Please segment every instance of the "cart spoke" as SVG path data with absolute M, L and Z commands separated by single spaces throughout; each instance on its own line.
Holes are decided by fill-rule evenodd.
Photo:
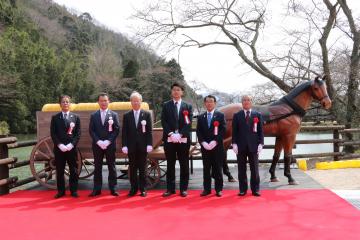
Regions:
M 45 157 L 46 159 L 51 160 L 51 157 L 45 153 L 38 149 L 36 152 L 36 155 L 39 154 Z M 36 162 L 36 159 L 35 160 Z

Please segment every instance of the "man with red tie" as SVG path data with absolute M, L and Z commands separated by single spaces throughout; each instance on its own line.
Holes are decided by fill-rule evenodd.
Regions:
M 171 93 L 172 99 L 164 103 L 163 106 L 161 116 L 161 121 L 163 129 L 163 138 L 165 155 L 167 160 L 167 173 L 166 177 L 167 185 L 167 191 L 162 195 L 165 197 L 175 194 L 175 167 L 176 159 L 179 159 L 180 169 L 180 194 L 183 198 L 187 196 L 187 192 L 189 177 L 189 152 L 191 139 L 190 135 L 191 131 L 192 114 L 192 105 L 183 101 L 181 97 L 182 97 L 184 90 L 184 86 L 178 83 L 174 83 L 171 87 Z
M 258 163 L 258 156 L 262 149 L 264 143 L 262 114 L 252 109 L 252 102 L 250 96 L 246 95 L 242 97 L 242 103 L 243 109 L 234 114 L 232 125 L 232 144 L 233 150 L 237 156 L 239 185 L 239 196 L 245 196 L 248 188 L 247 177 L 246 170 L 247 172 L 247 158 L 249 161 L 251 174 L 250 183 L 252 194 L 254 196 L 260 196 L 259 188 L 260 182 Z

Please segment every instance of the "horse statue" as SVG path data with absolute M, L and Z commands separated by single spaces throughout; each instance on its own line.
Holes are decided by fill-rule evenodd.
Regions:
M 280 157 L 281 151 L 284 150 L 284 174 L 288 179 L 289 185 L 296 185 L 298 184 L 291 175 L 290 169 L 290 165 L 292 161 L 292 150 L 296 139 L 296 135 L 300 129 L 302 119 L 306 113 L 314 99 L 320 102 L 323 108 L 328 109 L 331 107 L 332 102 L 328 95 L 325 81 L 325 77 L 316 77 L 315 80 L 311 80 L 301 84 L 293 89 L 290 93 L 278 100 L 268 105 L 263 105 L 253 106 L 254 109 L 262 113 L 264 123 L 263 127 L 264 135 L 269 136 L 276 137 L 274 153 L 272 163 L 269 172 L 271 176 L 270 181 L 275 182 L 279 181 L 275 174 L 275 169 Z M 232 104 L 219 108 L 225 115 L 227 123 L 227 130 L 224 139 L 224 146 L 226 150 L 231 146 L 232 131 L 232 119 L 234 114 L 242 109 L 242 105 L 240 104 Z

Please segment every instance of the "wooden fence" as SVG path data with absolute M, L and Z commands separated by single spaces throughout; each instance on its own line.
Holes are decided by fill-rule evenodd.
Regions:
M 35 181 L 35 177 L 30 177 L 20 180 L 18 176 L 9 177 L 10 170 L 29 165 L 29 160 L 18 161 L 17 157 L 9 157 L 9 149 L 13 149 L 37 145 L 37 141 L 35 140 L 18 142 L 16 137 L 4 137 L 0 139 L 0 195 L 8 194 L 10 190 L 17 187 Z M 295 144 L 297 148 L 301 144 L 314 144 L 333 143 L 333 152 L 300 154 L 294 154 L 294 159 L 299 158 L 306 158 L 327 157 L 335 160 L 344 159 L 359 158 L 360 154 L 350 154 L 340 151 L 340 146 L 353 145 L 360 145 L 360 140 L 347 141 L 341 137 L 341 134 L 350 133 L 360 133 L 360 129 L 345 129 L 345 126 L 341 125 L 336 125 L 332 126 L 303 126 L 300 131 L 315 132 L 332 132 L 333 137 L 330 139 L 304 140 L 297 140 Z M 201 159 L 201 156 L 191 156 L 191 166 L 193 166 L 192 161 L 195 160 Z M 273 159 L 260 159 L 260 163 L 270 163 Z M 263 149 L 273 149 L 275 145 L 265 145 Z M 236 163 L 236 159 L 228 159 L 228 163 Z M 121 165 L 125 163 L 117 163 Z

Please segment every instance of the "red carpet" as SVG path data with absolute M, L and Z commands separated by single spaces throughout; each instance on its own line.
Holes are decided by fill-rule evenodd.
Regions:
M 170 240 L 187 239 L 240 239 L 245 237 L 251 239 L 360 239 L 360 212 L 339 197 L 327 190 L 262 190 L 262 197 L 258 198 L 250 196 L 240 197 L 236 196 L 237 191 L 225 190 L 223 198 L 218 198 L 213 195 L 205 198 L 199 198 L 200 191 L 190 191 L 187 199 L 176 196 L 164 199 L 159 191 L 150 191 L 147 198 L 136 197 L 126 198 L 124 190 L 121 197 L 115 198 L 104 192 L 102 196 L 94 199 L 87 197 L 88 191 L 81 191 L 79 199 L 66 198 L 53 200 L 54 191 L 19 191 L 0 198 L 0 238 L 16 240 L 37 239 L 65 240 L 117 239 L 123 240 L 128 239 L 165 239 Z

